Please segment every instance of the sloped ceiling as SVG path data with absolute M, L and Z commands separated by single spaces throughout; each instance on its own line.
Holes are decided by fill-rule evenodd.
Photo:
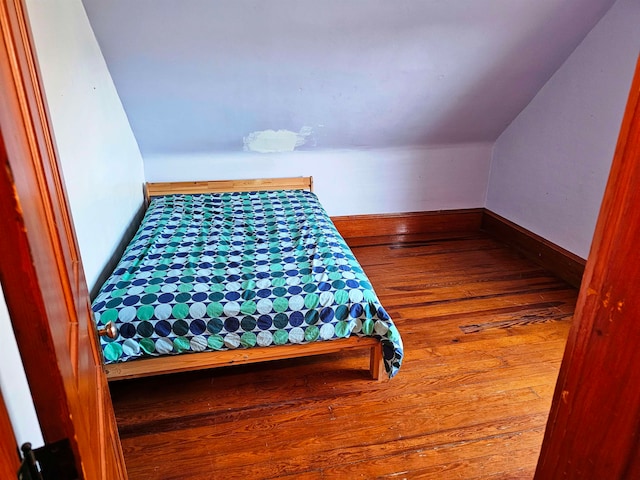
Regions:
M 613 0 L 103 0 L 82 0 L 143 155 L 242 150 L 253 132 L 285 130 L 296 135 L 298 149 L 359 148 L 493 141 L 520 112 L 615 1 Z

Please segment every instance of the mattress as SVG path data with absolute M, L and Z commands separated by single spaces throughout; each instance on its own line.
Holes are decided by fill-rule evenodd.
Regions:
M 98 327 L 114 321 L 119 333 L 117 338 L 100 337 L 104 363 L 131 361 L 142 357 L 329 341 L 354 335 L 375 337 L 381 341 L 386 372 L 391 378 L 397 373 L 403 358 L 402 340 L 395 325 L 379 301 L 365 273 L 313 193 L 300 190 L 164 196 L 153 198 L 137 232 L 125 251 L 115 270 L 102 287 L 91 306 Z

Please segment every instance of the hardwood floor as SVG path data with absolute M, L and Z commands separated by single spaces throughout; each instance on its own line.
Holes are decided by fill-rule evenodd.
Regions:
M 130 479 L 233 479 L 289 478 L 295 479 L 418 478 L 450 479 L 532 478 L 578 291 L 489 237 L 479 233 L 427 236 L 371 238 L 351 241 L 353 249 L 402 335 L 407 356 L 399 374 L 391 381 L 373 382 L 368 377 L 368 357 L 363 351 L 119 382 L 110 386 Z

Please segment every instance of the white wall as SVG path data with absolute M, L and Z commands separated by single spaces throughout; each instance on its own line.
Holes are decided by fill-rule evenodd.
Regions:
M 445 209 L 484 207 L 492 143 L 478 143 L 447 146 L 382 149 L 303 151 L 284 153 L 260 154 L 247 152 L 237 153 L 174 155 L 145 155 L 145 172 L 148 181 L 178 181 L 301 176 L 312 175 L 314 179 L 314 189 L 329 214 L 333 216 L 343 215 L 441 210 Z
M 1 286 L 0 287 L 0 330 L 2 334 L 0 338 L 0 387 L 14 431 L 19 446 L 28 441 L 32 443 L 33 448 L 38 448 L 44 444 L 31 395 L 17 345 Z
M 27 6 L 54 134 L 61 162 L 87 282 L 91 290 L 142 203 L 144 175 L 142 159 L 127 118 L 80 0 L 27 0 Z
M 636 0 L 618 0 L 532 101 L 502 134 L 495 144 L 487 197 L 487 208 L 507 218 L 582 257 L 587 258 L 616 143 L 637 57 L 640 50 L 640 2 Z

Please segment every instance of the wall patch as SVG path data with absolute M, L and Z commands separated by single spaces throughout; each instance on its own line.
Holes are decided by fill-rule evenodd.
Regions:
M 276 131 L 271 129 L 267 130 L 253 132 L 243 138 L 244 146 L 244 151 L 250 151 L 260 153 L 271 153 L 290 152 L 303 145 L 307 142 L 308 137 L 313 133 L 312 127 L 305 126 L 301 128 L 299 132 L 281 129 Z

